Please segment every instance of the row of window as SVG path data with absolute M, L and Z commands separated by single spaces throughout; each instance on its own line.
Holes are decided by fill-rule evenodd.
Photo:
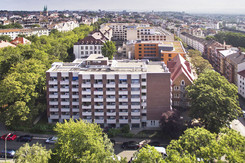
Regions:
M 101 54 L 101 51 L 89 51 L 91 52 L 85 51 L 81 51 L 81 55 L 85 55 L 84 54 L 86 55 L 91 54 Z
M 98 49 L 99 51 L 101 48 L 101 46 L 81 46 L 81 50 L 85 50 L 83 49 L 88 50 L 89 49 L 91 50 L 95 49 L 94 50 Z M 94 48 L 93 49 L 93 47 L 94 47 Z

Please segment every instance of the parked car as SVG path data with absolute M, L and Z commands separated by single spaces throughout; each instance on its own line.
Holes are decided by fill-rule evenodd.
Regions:
M 9 158 L 13 158 L 15 155 L 16 151 L 13 149 L 7 149 L 6 154 L 7 157 Z M 5 157 L 5 150 L 2 150 L 0 154 L 0 157 Z
M 127 141 L 129 142 L 125 142 L 120 146 L 124 149 L 139 149 L 140 148 L 140 144 L 135 141 Z
M 148 145 L 153 146 L 159 147 L 160 146 L 160 142 L 154 141 L 149 143 L 148 144 Z
M 31 142 L 33 137 L 34 136 L 28 135 L 22 135 L 23 136 L 19 136 L 17 139 L 17 141 L 22 142 Z
M 245 118 L 245 111 L 243 110 L 242 109 L 243 114 L 243 118 Z
M 51 137 L 47 139 L 46 139 L 45 143 L 48 144 L 54 144 L 57 140 L 58 138 L 55 136 L 53 136 Z
M 7 139 L 8 141 L 12 140 L 12 141 L 16 139 L 17 137 L 18 136 L 12 133 L 9 134 L 6 134 L 2 136 L 1 137 L 2 140 L 5 140 L 6 136 L 8 135 Z

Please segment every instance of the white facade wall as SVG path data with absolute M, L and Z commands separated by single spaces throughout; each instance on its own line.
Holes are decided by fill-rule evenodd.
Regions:
M 85 58 L 92 54 L 102 54 L 102 50 L 101 50 L 103 45 L 74 45 L 73 48 L 74 54 L 76 59 L 83 58 Z
M 245 98 L 245 78 L 242 76 L 238 74 L 237 77 L 238 77 L 237 81 L 238 81 L 237 85 L 238 89 L 238 93 L 244 98 Z

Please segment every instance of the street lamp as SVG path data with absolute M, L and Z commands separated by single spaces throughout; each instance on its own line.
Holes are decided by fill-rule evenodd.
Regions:
M 11 133 L 10 133 L 6 135 L 5 140 L 5 161 L 6 163 L 7 153 L 7 145 L 6 141 L 9 135 L 11 135 Z

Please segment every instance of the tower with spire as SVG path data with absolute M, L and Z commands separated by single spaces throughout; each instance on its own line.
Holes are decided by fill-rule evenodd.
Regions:
M 44 16 L 48 16 L 48 14 L 47 5 L 45 5 L 43 10 L 43 14 Z

